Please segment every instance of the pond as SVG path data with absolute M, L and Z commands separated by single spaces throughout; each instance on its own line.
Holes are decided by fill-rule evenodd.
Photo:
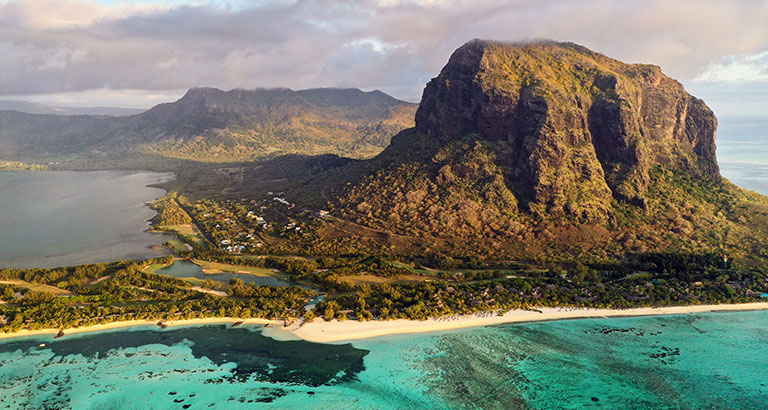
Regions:
M 230 282 L 229 280 L 236 277 L 247 284 L 253 283 L 259 286 L 297 286 L 291 283 L 272 276 L 261 276 L 249 274 L 223 273 L 208 274 L 204 273 L 199 265 L 187 260 L 179 260 L 167 267 L 157 270 L 156 273 L 182 278 L 194 278 L 202 280 L 210 279 L 216 281 Z

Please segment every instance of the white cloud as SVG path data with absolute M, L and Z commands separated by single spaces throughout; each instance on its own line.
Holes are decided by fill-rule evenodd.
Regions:
M 84 107 L 107 106 L 131 108 L 147 108 L 151 106 L 170 101 L 174 101 L 184 95 L 187 89 L 171 90 L 160 92 L 149 92 L 145 90 L 123 89 L 118 90 L 102 89 L 95 89 L 91 90 L 66 93 L 18 95 L 13 99 L 47 104 L 51 106 L 74 107 Z
M 697 81 L 714 82 L 724 82 L 728 83 L 743 82 L 768 81 L 768 51 L 758 53 L 744 56 L 729 56 L 718 62 L 710 65 L 707 70 L 697 77 Z
M 695 79 L 752 81 L 763 77 L 766 60 L 727 56 L 760 56 L 768 47 L 768 1 L 746 0 L 632 0 L 351 0 L 241 1 L 237 0 L 152 2 L 148 0 L 124 2 L 113 0 L 11 0 L 0 3 L 0 96 L 23 95 L 85 95 L 94 90 L 126 91 L 133 101 L 139 93 L 158 94 L 198 86 L 213 86 L 223 88 L 349 86 L 381 90 L 412 101 L 418 100 L 426 80 L 437 74 L 455 48 L 473 38 L 508 40 L 539 38 L 573 41 L 622 60 L 658 64 L 671 75 L 686 83 Z

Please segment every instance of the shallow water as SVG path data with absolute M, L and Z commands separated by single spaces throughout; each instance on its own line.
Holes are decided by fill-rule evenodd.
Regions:
M 229 328 L 217 326 L 159 329 L 146 327 L 53 339 L 49 337 L 0 342 L 0 404 L 17 409 L 63 408 L 92 409 L 218 408 L 227 409 L 278 408 L 396 409 L 421 408 L 439 409 L 512 408 L 560 409 L 583 408 L 684 409 L 717 408 L 744 409 L 764 408 L 768 398 L 768 330 L 764 329 L 768 311 L 646 317 L 592 319 L 516 324 L 424 334 L 389 336 L 336 345 L 315 344 L 302 341 L 277 341 L 261 335 L 257 328 Z
M 148 221 L 155 213 L 144 204 L 163 194 L 163 190 L 146 186 L 167 180 L 173 176 L 167 173 L 116 171 L 77 172 L 55 171 L 51 172 L 0 172 L 0 267 L 50 267 L 129 259 L 140 259 L 167 255 L 167 250 L 149 249 L 153 245 L 159 245 L 173 236 L 147 233 Z
M 167 267 L 157 270 L 156 273 L 168 275 L 180 278 L 194 278 L 202 280 L 210 279 L 216 281 L 229 282 L 230 279 L 237 278 L 248 284 L 253 283 L 260 286 L 294 286 L 296 285 L 271 276 L 262 276 L 247 274 L 221 273 L 215 274 L 207 274 L 203 272 L 200 266 L 187 260 L 180 260 Z

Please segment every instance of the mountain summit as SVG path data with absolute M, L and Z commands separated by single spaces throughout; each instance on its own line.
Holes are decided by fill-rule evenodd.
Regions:
M 644 206 L 651 165 L 682 170 L 698 177 L 718 177 L 719 173 L 715 155 L 715 131 L 717 123 L 712 111 L 700 100 L 688 94 L 680 83 L 664 75 L 658 66 L 623 63 L 571 43 L 541 42 L 525 44 L 510 44 L 475 40 L 458 49 L 438 77 L 431 80 L 425 89 L 422 102 L 416 115 L 416 130 L 437 141 L 448 142 L 473 133 L 483 140 L 503 145 L 496 162 L 504 170 L 506 180 L 519 200 L 544 207 L 546 211 L 557 214 L 602 213 L 610 206 L 611 197 Z M 569 206 L 568 201 L 582 197 Z

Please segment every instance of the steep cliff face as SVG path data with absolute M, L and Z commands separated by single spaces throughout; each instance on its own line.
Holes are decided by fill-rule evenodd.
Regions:
M 680 83 L 666 76 L 656 66 L 622 63 L 571 43 L 542 42 L 527 44 L 507 44 L 473 40 L 456 51 L 438 77 L 429 82 L 416 115 L 416 129 L 441 144 L 474 133 L 479 139 L 501 142 L 503 147 L 497 159 L 512 190 L 521 202 L 544 208 L 549 213 L 606 213 L 612 197 L 644 207 L 650 167 L 655 164 L 703 177 L 720 177 L 715 155 L 716 120 L 710 109 L 700 100 L 688 94 Z
M 655 170 L 670 170 L 700 181 L 720 181 L 715 152 L 716 117 L 702 101 L 688 94 L 680 83 L 666 76 L 656 66 L 623 63 L 574 44 L 550 42 L 511 44 L 474 40 L 457 49 L 439 75 L 427 84 L 415 118 L 416 128 L 402 132 L 381 155 L 365 163 L 340 198 L 340 206 L 360 222 L 406 233 L 501 235 L 517 234 L 547 221 L 572 220 L 597 226 L 615 226 L 617 206 L 627 206 L 641 211 L 647 207 Z

